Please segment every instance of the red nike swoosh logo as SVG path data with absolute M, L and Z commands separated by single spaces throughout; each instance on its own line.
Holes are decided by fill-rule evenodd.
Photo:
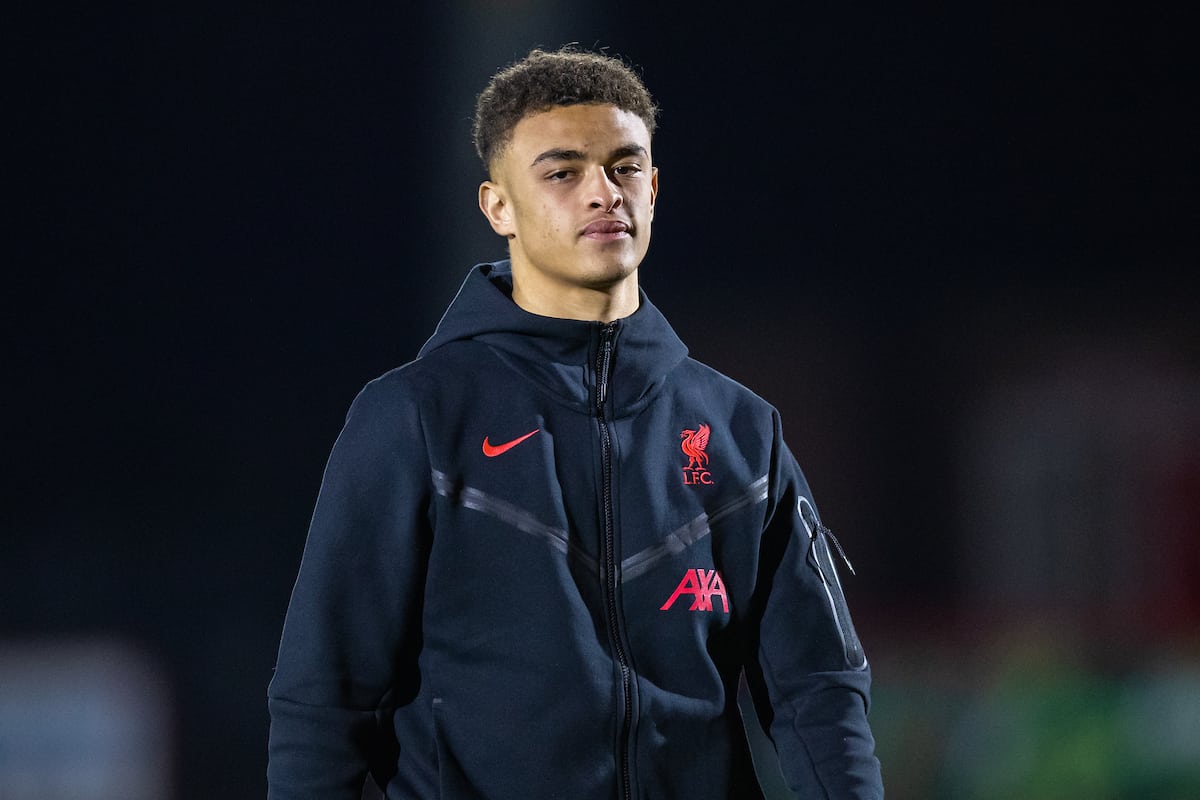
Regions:
M 504 453 L 538 433 L 541 429 L 536 429 L 528 433 L 515 439 L 505 443 L 497 445 L 491 445 L 487 436 L 483 441 L 482 448 L 483 453 L 489 457 L 495 457 Z

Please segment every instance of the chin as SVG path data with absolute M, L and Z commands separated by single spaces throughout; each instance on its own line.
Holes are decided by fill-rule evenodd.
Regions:
M 626 280 L 636 273 L 637 267 L 636 263 L 622 263 L 616 264 L 608 264 L 593 270 L 590 270 L 585 280 L 595 288 L 607 288 Z
M 639 253 L 626 252 L 621 254 L 614 253 L 600 256 L 591 260 L 591 264 L 586 267 L 587 272 L 598 277 L 603 276 L 606 280 L 617 281 L 625 279 L 637 271 L 643 254 Z

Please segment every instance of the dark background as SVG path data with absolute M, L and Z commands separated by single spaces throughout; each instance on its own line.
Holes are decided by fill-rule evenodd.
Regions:
M 1199 782 L 1187 744 L 1176 761 L 1136 748 L 1137 716 L 1088 717 L 1148 688 L 1164 663 L 1187 709 L 1200 691 L 1200 322 L 1196 301 L 1198 148 L 1193 18 L 1167 6 L 841 5 L 829 8 L 703 3 L 664 7 L 528 3 L 378 4 L 339 12 L 311 3 L 59 7 L 13 23 L 7 132 L 6 471 L 0 570 L 0 646 L 11 652 L 101 640 L 137 654 L 165 688 L 173 798 L 260 798 L 265 792 L 266 684 L 324 461 L 351 399 L 366 381 L 414 356 L 472 263 L 505 255 L 474 204 L 481 173 L 468 139 L 474 96 L 493 71 L 534 47 L 577 41 L 625 56 L 640 69 L 663 111 L 654 154 L 662 175 L 655 237 L 641 282 L 698 356 L 775 402 L 824 512 L 859 570 L 847 591 L 876 673 L 876 727 L 891 797 L 923 797 L 1088 796 L 1182 796 Z M 1113 729 L 1004 789 L 995 765 L 962 753 L 964 740 L 997 757 L 1057 723 L 1069 731 Z M 976 724 L 1012 702 L 1028 702 L 1026 716 Z M 1039 693 L 1020 692 L 1032 663 Z

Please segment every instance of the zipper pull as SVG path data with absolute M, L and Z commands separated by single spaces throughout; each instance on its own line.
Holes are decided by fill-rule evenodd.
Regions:
M 597 373 L 597 405 L 596 410 L 598 414 L 602 414 L 604 405 L 607 395 L 611 366 L 614 334 L 618 323 L 614 321 L 602 326 L 601 331 L 602 341 L 601 350 L 598 356 Z
M 813 508 L 806 498 L 801 497 L 797 503 L 798 511 L 810 536 L 810 540 L 815 540 L 816 533 L 820 532 L 828 541 L 832 541 L 841 558 L 852 575 L 858 575 L 838 539 L 829 528 L 823 525 L 818 519 Z
M 836 549 L 849 570 L 853 576 L 857 574 L 844 550 L 836 536 L 833 534 L 832 530 L 822 524 L 818 523 L 819 529 L 828 539 L 832 541 Z

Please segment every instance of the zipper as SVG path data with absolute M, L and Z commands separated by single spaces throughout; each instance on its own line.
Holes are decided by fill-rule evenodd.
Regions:
M 613 351 L 617 322 L 610 322 L 601 327 L 601 343 L 597 354 L 595 403 L 594 410 L 600 438 L 601 478 L 601 492 L 605 580 L 605 594 L 609 632 L 621 676 L 623 713 L 618 742 L 618 766 L 622 799 L 632 800 L 632 789 L 628 752 L 633 718 L 632 696 L 633 688 L 632 671 L 621 639 L 616 596 L 617 590 L 615 532 L 613 500 L 612 455 L 612 440 L 605 409 L 612 366 Z
M 830 604 L 831 610 L 846 661 L 854 670 L 866 667 L 866 657 L 851 618 L 848 606 L 829 544 L 831 540 L 847 567 L 853 575 L 854 569 L 839 541 L 830 529 L 821 523 L 810 503 L 804 498 L 799 498 L 797 505 L 797 510 L 810 538 L 811 544 L 809 559 L 819 576 Z M 829 566 L 827 574 L 823 564 Z

